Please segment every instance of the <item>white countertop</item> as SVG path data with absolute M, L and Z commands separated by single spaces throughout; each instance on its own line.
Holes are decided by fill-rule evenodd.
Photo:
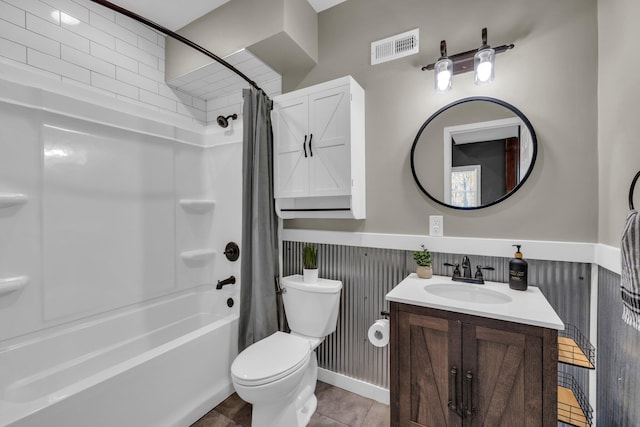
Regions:
M 564 324 L 542 293 L 537 287 L 529 286 L 526 291 L 511 290 L 507 284 L 487 281 L 484 285 L 470 284 L 454 281 L 450 277 L 434 276 L 430 279 L 420 279 L 413 272 L 389 292 L 386 296 L 387 301 L 409 304 L 467 314 L 560 330 L 564 330 Z M 447 297 L 429 292 L 424 287 L 430 287 L 434 291 L 441 290 L 452 293 Z M 456 298 L 455 293 L 461 296 Z

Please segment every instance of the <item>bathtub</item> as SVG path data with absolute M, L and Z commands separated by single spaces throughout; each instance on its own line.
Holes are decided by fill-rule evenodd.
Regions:
M 0 344 L 0 426 L 25 427 L 49 426 L 54 427 L 94 426 L 107 427 L 137 427 L 188 426 L 231 394 L 233 390 L 230 375 L 230 365 L 237 351 L 238 306 L 227 307 L 227 299 L 233 291 L 216 290 L 209 287 L 117 310 L 89 320 L 44 331 Z

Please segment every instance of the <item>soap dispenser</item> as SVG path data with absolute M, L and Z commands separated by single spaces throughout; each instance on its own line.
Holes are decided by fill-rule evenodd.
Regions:
M 509 288 L 515 290 L 526 291 L 528 284 L 528 263 L 523 259 L 523 255 L 520 251 L 521 245 L 512 245 L 518 248 L 513 259 L 511 259 L 509 263 Z

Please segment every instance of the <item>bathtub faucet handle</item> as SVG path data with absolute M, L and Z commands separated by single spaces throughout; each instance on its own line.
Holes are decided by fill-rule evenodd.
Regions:
M 236 279 L 233 275 L 228 278 L 223 280 L 219 280 L 217 283 L 216 289 L 219 290 L 223 288 L 223 286 L 227 285 L 234 284 L 236 283 Z

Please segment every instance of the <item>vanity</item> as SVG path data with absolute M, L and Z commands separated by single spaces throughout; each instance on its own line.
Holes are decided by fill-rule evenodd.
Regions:
M 486 281 L 484 285 L 455 282 L 449 277 L 434 276 L 430 279 L 421 279 L 412 273 L 386 295 L 390 310 L 391 427 L 492 426 L 557 426 L 557 392 L 558 330 L 564 329 L 563 323 L 538 288 L 530 286 L 527 291 L 513 291 L 506 284 Z

